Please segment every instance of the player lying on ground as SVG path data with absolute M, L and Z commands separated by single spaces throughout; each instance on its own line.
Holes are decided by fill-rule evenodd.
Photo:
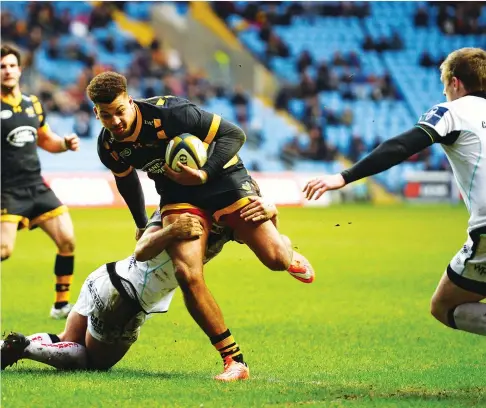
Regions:
M 441 66 L 441 77 L 447 102 L 435 106 L 423 115 L 414 128 L 381 144 L 371 154 L 340 174 L 326 176 L 309 181 L 304 190 L 308 199 L 318 198 L 326 191 L 339 189 L 352 182 L 384 171 L 400 163 L 434 143 L 440 143 L 446 154 L 470 216 L 468 224 L 468 239 L 462 248 L 451 261 L 441 279 L 431 300 L 431 313 L 435 318 L 448 327 L 486 336 L 486 304 L 480 303 L 486 296 L 486 51 L 478 48 L 463 48 L 450 53 Z
M 159 253 L 159 248 L 166 248 L 172 241 L 193 239 L 202 235 L 202 227 L 197 217 L 189 214 L 182 215 L 177 221 L 169 226 L 162 228 L 160 212 L 156 212 L 152 217 L 142 238 L 138 241 L 134 255 L 121 261 L 104 265 L 88 276 L 81 290 L 79 298 L 67 320 L 65 330 L 59 335 L 40 333 L 26 337 L 17 333 L 12 333 L 7 336 L 1 347 L 1 369 L 5 368 L 24 358 L 44 363 L 60 369 L 108 369 L 118 362 L 126 353 L 138 337 L 140 326 L 146 321 L 148 313 L 167 312 L 178 282 L 175 278 L 173 265 L 166 251 Z M 206 263 L 220 252 L 225 243 L 235 238 L 232 231 L 226 227 L 221 227 L 211 233 L 205 261 Z M 275 219 L 276 208 L 258 199 L 246 215 L 249 223 L 258 219 Z M 217 380 L 226 381 L 249 378 L 249 370 L 245 364 L 232 362 L 231 369 L 216 377 Z M 235 344 L 228 344 L 227 350 L 232 350 Z M 145 271 L 152 271 L 147 276 Z
M 74 134 L 65 137 L 61 137 L 54 133 L 47 123 L 46 114 L 41 103 L 36 96 L 23 94 L 20 89 L 21 65 L 20 53 L 12 47 L 6 45 L 1 47 L 1 125 L 2 129 L 1 174 L 1 262 L 7 260 L 13 253 L 18 230 L 23 228 L 34 229 L 39 227 L 53 240 L 57 247 L 54 271 L 56 278 L 55 290 L 56 294 L 55 302 L 50 311 L 50 317 L 57 319 L 66 318 L 72 306 L 69 302 L 71 284 L 73 275 L 75 242 L 73 226 L 68 209 L 45 183 L 41 175 L 40 163 L 37 151 L 37 146 L 51 153 L 60 153 L 68 150 L 77 151 L 79 147 L 79 138 Z
M 182 213 L 191 213 L 199 216 L 204 228 L 201 238 L 193 241 L 178 241 L 167 248 L 173 262 L 176 276 L 183 294 L 188 311 L 224 359 L 225 369 L 231 370 L 227 345 L 236 343 L 224 320 L 222 312 L 203 279 L 203 260 L 209 233 L 213 219 L 229 225 L 257 256 L 263 264 L 272 270 L 287 271 L 305 283 L 312 283 L 314 275 L 295 254 L 288 240 L 284 240 L 271 222 L 246 223 L 240 216 L 240 210 L 258 195 L 249 174 L 237 153 L 247 138 L 239 127 L 216 114 L 206 112 L 186 99 L 170 96 L 159 96 L 142 100 L 134 100 L 127 94 L 127 82 L 124 76 L 114 72 L 104 72 L 93 78 L 87 89 L 88 96 L 94 104 L 94 113 L 103 126 L 98 139 L 98 155 L 103 164 L 113 172 L 118 189 L 126 202 L 139 229 L 146 226 L 146 218 L 143 192 L 135 168 L 144 171 L 155 183 L 156 188 L 161 197 L 161 209 L 164 227 L 178 219 Z M 168 142 L 175 137 L 186 133 L 194 135 L 208 145 L 208 160 L 201 169 L 192 169 L 186 166 L 178 173 L 168 168 L 164 159 Z M 243 355 L 239 351 L 231 357 L 237 362 L 244 363 Z

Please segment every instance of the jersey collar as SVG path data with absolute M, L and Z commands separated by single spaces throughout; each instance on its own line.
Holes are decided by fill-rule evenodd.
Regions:
M 3 96 L 1 97 L 1 101 L 14 107 L 20 105 L 20 104 L 22 100 L 22 94 L 20 94 L 16 97 L 11 95 Z
M 469 93 L 468 96 L 473 96 L 480 97 L 486 99 L 486 91 L 477 91 L 475 92 Z

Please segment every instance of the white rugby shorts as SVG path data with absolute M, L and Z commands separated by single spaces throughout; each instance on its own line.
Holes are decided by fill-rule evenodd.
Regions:
M 142 325 L 150 315 L 140 312 L 134 314 L 133 309 L 120 295 L 111 282 L 106 266 L 107 265 L 103 265 L 89 275 L 83 284 L 77 301 L 72 310 L 84 316 L 88 317 L 88 329 L 91 335 L 96 339 L 105 343 L 117 343 L 122 342 L 128 344 L 133 344 L 137 339 Z
M 452 259 L 447 269 L 447 273 L 450 280 L 460 287 L 466 290 L 486 296 L 486 226 L 481 228 L 471 231 L 467 240 L 460 251 Z

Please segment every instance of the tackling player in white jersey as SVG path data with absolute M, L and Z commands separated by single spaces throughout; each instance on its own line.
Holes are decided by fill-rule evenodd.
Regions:
M 44 363 L 60 369 L 88 369 L 93 370 L 108 369 L 120 361 L 138 337 L 140 328 L 150 314 L 167 312 L 175 290 L 179 285 L 175 276 L 173 264 L 165 248 L 176 240 L 184 240 L 195 239 L 202 235 L 202 226 L 196 216 L 189 214 L 184 214 L 174 223 L 162 229 L 161 213 L 157 210 L 151 218 L 142 237 L 138 241 L 133 255 L 121 261 L 108 263 L 100 267 L 86 278 L 77 301 L 68 317 L 64 331 L 59 335 L 39 333 L 26 337 L 19 333 L 10 333 L 1 344 L 1 370 L 24 358 Z M 221 251 L 225 243 L 237 239 L 230 228 L 215 224 L 210 234 L 204 262 L 206 263 Z M 249 222 L 268 220 L 276 221 L 277 208 L 262 198 L 256 198 L 242 215 Z M 236 379 L 245 379 L 249 377 L 248 367 L 243 363 L 235 363 L 232 367 L 233 371 L 237 370 L 239 375 L 227 370 L 214 378 L 221 381 L 232 381 Z
M 486 298 L 486 51 L 479 48 L 462 48 L 449 54 L 440 67 L 442 81 L 447 102 L 436 105 L 423 115 L 413 129 L 384 142 L 371 153 L 349 169 L 339 174 L 330 175 L 309 181 L 304 189 L 307 199 L 318 199 L 325 191 L 339 189 L 352 182 L 384 171 L 433 144 L 440 142 L 447 156 L 466 206 L 470 215 L 467 231 L 468 239 L 462 248 L 453 258 L 439 283 L 431 301 L 431 312 L 434 317 L 448 327 L 486 336 L 486 304 L 479 302 Z

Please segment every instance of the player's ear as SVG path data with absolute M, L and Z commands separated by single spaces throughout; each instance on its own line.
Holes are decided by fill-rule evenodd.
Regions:
M 99 116 L 98 111 L 95 105 L 93 108 L 93 111 L 97 120 L 99 120 Z
M 460 86 L 460 80 L 456 77 L 452 77 L 451 82 L 451 84 L 454 90 L 457 91 Z
M 133 100 L 132 96 L 129 95 L 128 98 L 130 106 L 131 104 L 132 106 L 134 102 L 133 101 Z

